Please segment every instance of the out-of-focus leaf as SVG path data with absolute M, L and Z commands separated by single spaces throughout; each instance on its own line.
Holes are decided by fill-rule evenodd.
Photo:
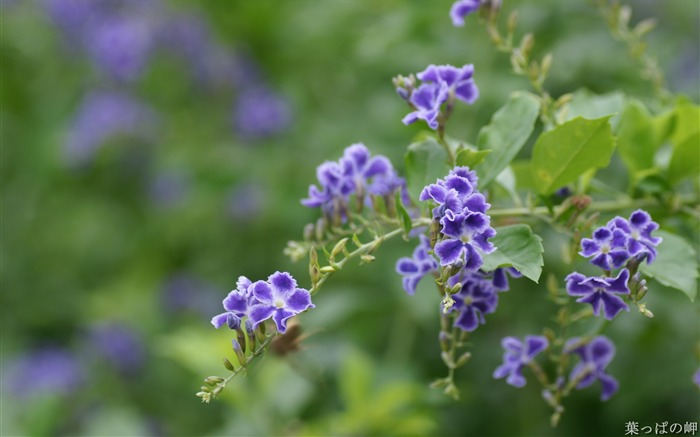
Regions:
M 395 194 L 395 205 L 398 216 L 403 228 L 405 233 L 407 234 L 411 231 L 412 227 L 412 222 L 411 218 L 405 208 L 401 199 L 401 195 L 400 191 Z
M 428 184 L 433 183 L 438 179 L 446 176 L 450 169 L 447 163 L 447 154 L 443 147 L 433 138 L 429 137 L 421 141 L 410 145 L 405 155 L 405 162 L 407 185 L 409 193 L 414 200 L 417 200 L 422 189 Z
M 618 91 L 606 94 L 599 95 L 585 89 L 582 89 L 575 92 L 571 102 L 566 106 L 564 117 L 564 121 L 571 120 L 580 116 L 587 119 L 595 119 L 611 115 L 610 124 L 616 132 L 625 100 L 624 94 Z
M 590 170 L 608 165 L 611 156 L 615 146 L 615 142 L 609 122 L 610 116 L 589 120 L 579 117 L 563 124 L 541 135 L 535 145 L 533 151 L 532 165 L 533 177 L 538 190 L 542 194 L 549 194 L 561 187 L 576 180 L 580 176 Z
M 481 165 L 479 173 L 479 184 L 481 189 L 497 177 L 500 172 L 515 158 L 531 134 L 540 111 L 539 101 L 529 93 L 514 93 L 507 103 L 494 114 L 490 123 L 481 129 L 477 141 L 478 148 L 483 151 L 492 150 Z
M 670 182 L 675 183 L 700 173 L 700 107 L 689 104 L 680 105 L 676 110 L 676 119 L 675 128 L 671 137 L 671 141 L 674 147 L 668 169 L 668 178 Z
M 483 162 L 486 157 L 491 153 L 491 150 L 483 150 L 477 151 L 470 149 L 463 149 L 457 154 L 456 161 L 457 166 L 465 166 L 471 168 Z
M 655 141 L 654 129 L 652 123 L 651 117 L 645 107 L 638 101 L 632 100 L 626 106 L 622 114 L 620 124 L 618 130 L 618 150 L 621 157 L 632 175 L 638 171 L 650 168 L 654 165 L 654 155 L 658 145 Z
M 515 267 L 522 275 L 537 283 L 542 272 L 543 260 L 542 254 L 544 250 L 541 237 L 533 233 L 529 225 L 522 224 L 496 228 L 497 235 L 490 241 L 498 248 L 493 252 L 484 256 L 483 270 L 490 271 L 500 267 Z
M 646 275 L 654 278 L 662 284 L 676 289 L 686 294 L 691 301 L 694 301 L 697 291 L 698 265 L 696 253 L 692 246 L 682 238 L 678 236 L 665 231 L 660 230 L 654 234 L 664 239 L 657 248 L 657 256 L 654 262 L 650 266 L 645 262 L 640 265 L 639 270 Z

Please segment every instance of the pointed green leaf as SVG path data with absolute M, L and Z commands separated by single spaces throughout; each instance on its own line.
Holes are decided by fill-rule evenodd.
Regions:
M 618 150 L 622 159 L 630 171 L 630 174 L 653 167 L 654 163 L 654 156 L 658 145 L 655 141 L 655 134 L 651 117 L 645 107 L 639 101 L 633 100 L 628 103 L 623 112 L 618 130 Z
M 700 173 L 700 107 L 689 104 L 684 104 L 676 108 L 676 121 L 674 130 L 671 137 L 671 141 L 674 147 L 668 169 L 668 178 L 671 183 L 675 183 Z
M 456 158 L 456 164 L 459 166 L 466 166 L 471 168 L 483 162 L 486 157 L 491 153 L 491 150 L 483 150 L 477 151 L 470 149 L 465 148 L 459 151 Z
M 615 146 L 615 142 L 609 121 L 610 115 L 593 120 L 589 120 L 579 117 L 565 123 L 541 135 L 534 146 L 532 159 L 533 175 L 538 191 L 542 194 L 549 194 L 561 187 L 576 180 L 581 175 L 594 168 L 599 168 L 607 166 Z
M 565 116 L 564 121 L 572 120 L 577 117 L 582 117 L 588 119 L 594 119 L 610 115 L 612 128 L 616 131 L 625 100 L 624 94 L 620 92 L 615 92 L 599 95 L 592 92 L 586 89 L 581 89 L 576 91 L 570 103 L 565 107 L 563 115 Z
M 477 141 L 478 150 L 491 150 L 491 152 L 485 159 L 481 166 L 479 173 L 479 186 L 481 190 L 497 177 L 500 172 L 507 167 L 516 156 L 526 142 L 534 128 L 534 124 L 539 114 L 540 104 L 537 98 L 527 93 L 514 93 L 506 104 L 494 114 L 490 123 L 481 129 Z
M 542 239 L 531 231 L 530 225 L 518 224 L 496 228 L 497 235 L 490 241 L 498 248 L 493 252 L 483 256 L 484 262 L 481 268 L 485 271 L 492 271 L 499 267 L 514 267 L 524 276 L 537 283 L 542 272 L 543 260 L 542 254 L 544 250 L 542 244 Z
M 407 185 L 409 193 L 414 200 L 417 200 L 421 191 L 427 184 L 434 183 L 437 179 L 445 177 L 450 169 L 447 163 L 447 154 L 444 148 L 433 138 L 428 137 L 419 142 L 414 143 L 409 146 L 405 156 L 405 162 Z
M 642 273 L 655 279 L 662 284 L 679 290 L 686 294 L 691 301 L 695 299 L 697 292 L 698 264 L 696 252 L 691 245 L 679 236 L 660 230 L 654 234 L 664 239 L 657 248 L 657 256 L 654 262 L 650 265 L 642 263 L 639 268 Z

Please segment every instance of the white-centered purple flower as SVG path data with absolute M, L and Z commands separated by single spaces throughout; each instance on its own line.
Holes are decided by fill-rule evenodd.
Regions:
M 494 245 L 487 240 L 497 234 L 490 224 L 490 218 L 484 213 L 467 211 L 457 214 L 448 209 L 440 222 L 442 226 L 442 233 L 447 237 L 435 245 L 435 252 L 443 266 L 453 264 L 462 258 L 464 262 L 464 268 L 469 271 L 477 271 L 483 263 L 483 259 L 477 250 L 477 248 L 484 253 L 489 253 L 495 250 Z
M 465 331 L 469 332 L 473 331 L 481 324 L 485 323 L 484 315 L 495 312 L 498 302 L 498 295 L 490 280 L 483 279 L 476 275 L 465 274 L 466 278 L 459 281 L 456 276 L 449 279 L 448 284 L 452 287 L 461 281 L 462 286 L 461 290 L 452 296 L 455 303 L 451 310 L 459 312 L 454 325 Z
M 250 289 L 252 282 L 246 276 L 240 276 L 237 281 L 237 288 L 229 293 L 222 303 L 226 312 L 214 316 L 211 321 L 212 325 L 217 329 L 226 324 L 232 329 L 240 329 L 243 317 L 248 316 L 250 311 L 253 306 L 259 303 Z
M 258 302 L 250 307 L 248 314 L 254 328 L 263 321 L 272 318 L 276 324 L 278 332 L 282 333 L 286 331 L 287 320 L 293 316 L 316 306 L 312 303 L 309 291 L 298 287 L 296 280 L 287 272 L 277 272 L 269 276 L 268 281 L 257 281 L 249 286 L 249 290 Z
M 611 397 L 618 389 L 619 385 L 615 378 L 605 373 L 605 370 L 613 358 L 615 353 L 615 346 L 606 336 L 599 336 L 586 343 L 582 344 L 584 342 L 579 338 L 573 338 L 568 341 L 564 348 L 564 352 L 569 354 L 574 353 L 580 357 L 580 362 L 573 368 L 569 378 L 572 381 L 578 381 L 576 388 L 581 389 L 588 387 L 598 379 L 601 383 L 602 389 L 601 396 L 601 400 L 605 401 Z
M 535 356 L 546 349 L 549 345 L 548 341 L 545 337 L 528 335 L 523 341 L 513 337 L 506 337 L 501 341 L 502 346 L 505 350 L 503 357 L 503 364 L 496 369 L 493 374 L 494 378 L 498 379 L 506 377 L 506 382 L 511 385 L 517 387 L 522 387 L 526 385 L 526 380 L 522 373 L 523 367 L 532 362 Z
M 631 255 L 641 259 L 646 258 L 648 264 L 652 263 L 657 255 L 656 246 L 662 242 L 662 238 L 652 236 L 651 233 L 659 228 L 658 224 L 652 221 L 651 216 L 645 211 L 639 209 L 632 213 L 628 221 L 620 216 L 613 219 L 606 225 L 611 229 L 618 229 L 624 232 L 627 236 L 627 249 Z
M 429 253 L 431 249 L 429 240 L 425 235 L 421 235 L 419 244 L 415 249 L 411 258 L 407 257 L 400 258 L 397 262 L 396 267 L 396 272 L 403 276 L 403 288 L 408 294 L 413 295 L 420 280 L 427 274 L 437 271 L 438 265 L 435 259 Z
M 409 101 L 416 110 L 406 115 L 401 121 L 406 125 L 411 124 L 419 120 L 423 120 L 434 130 L 438 128 L 439 124 L 438 119 L 442 104 L 446 102 L 449 96 L 449 87 L 444 84 L 439 84 L 428 83 L 420 85 L 411 95 Z
M 444 65 L 438 66 L 431 64 L 423 71 L 415 75 L 422 81 L 436 84 L 441 87 L 446 86 L 451 97 L 453 95 L 458 99 L 468 104 L 474 103 L 477 99 L 479 95 L 479 91 L 473 79 L 474 68 L 473 64 L 467 64 L 460 68 L 449 65 Z
M 592 264 L 608 271 L 622 267 L 630 259 L 630 252 L 627 250 L 628 240 L 627 234 L 622 230 L 617 228 L 602 227 L 595 230 L 591 238 L 585 238 L 581 240 L 581 246 L 583 250 L 578 253 L 587 258 L 593 257 L 591 261 Z
M 450 10 L 450 15 L 452 22 L 454 26 L 460 27 L 464 26 L 465 22 L 465 17 L 470 14 L 478 10 L 480 5 L 480 0 L 457 0 L 452 6 Z
M 566 277 L 566 286 L 568 294 L 572 296 L 580 296 L 576 301 L 582 303 L 590 303 L 596 316 L 600 315 L 601 307 L 603 310 L 604 316 L 607 320 L 611 320 L 620 312 L 624 310 L 629 312 L 629 307 L 619 295 L 626 295 L 630 293 L 627 283 L 629 278 L 629 272 L 626 268 L 621 270 L 616 278 L 587 277 L 577 272 L 572 273 Z
M 446 210 L 450 210 L 456 213 L 461 213 L 466 209 L 473 212 L 485 213 L 490 207 L 483 195 L 476 190 L 478 178 L 474 172 L 465 167 L 454 167 L 444 179 L 440 179 L 435 183 L 427 186 L 420 192 L 419 201 L 434 201 L 438 206 L 433 209 L 433 217 L 438 218 L 443 216 Z

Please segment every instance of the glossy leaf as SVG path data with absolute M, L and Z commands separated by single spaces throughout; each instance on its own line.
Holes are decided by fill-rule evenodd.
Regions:
M 516 156 L 528 139 L 534 128 L 534 124 L 539 114 L 540 106 L 538 99 L 527 93 L 515 93 L 505 105 L 494 114 L 489 124 L 481 129 L 477 141 L 478 150 L 491 150 L 490 154 L 486 157 L 479 170 L 479 184 L 482 189 L 496 178 L 501 171 L 505 169 Z
M 542 255 L 544 251 L 541 238 L 532 232 L 530 226 L 523 224 L 518 224 L 496 228 L 497 235 L 490 240 L 497 248 L 494 252 L 484 256 L 484 262 L 482 269 L 486 271 L 492 271 L 499 267 L 515 267 L 522 275 L 537 283 L 542 272 L 543 260 Z
M 657 248 L 657 256 L 654 262 L 650 266 L 643 262 L 638 269 L 644 274 L 654 278 L 662 284 L 676 289 L 686 294 L 691 301 L 695 299 L 697 292 L 698 264 L 696 252 L 691 245 L 682 238 L 671 233 L 659 230 L 653 234 L 664 239 Z
M 567 122 L 541 135 L 535 145 L 533 151 L 532 166 L 533 176 L 538 191 L 542 194 L 549 194 L 561 187 L 576 180 L 580 176 L 590 170 L 607 166 L 615 146 L 615 142 L 609 121 L 610 115 L 593 120 L 584 119 L 580 117 Z
M 407 185 L 409 193 L 414 200 L 417 200 L 422 189 L 428 184 L 435 183 L 437 179 L 445 177 L 448 173 L 450 169 L 447 163 L 447 154 L 445 150 L 434 138 L 428 137 L 421 141 L 410 145 L 405 155 L 405 162 Z

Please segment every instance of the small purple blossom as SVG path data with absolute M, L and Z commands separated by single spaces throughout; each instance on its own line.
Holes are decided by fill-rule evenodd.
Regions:
M 420 201 L 434 201 L 438 206 L 433 209 L 433 217 L 438 218 L 443 216 L 446 210 L 450 210 L 456 213 L 462 213 L 465 209 L 474 212 L 486 213 L 490 206 L 483 195 L 476 190 L 478 179 L 474 171 L 469 170 L 468 167 L 454 167 L 444 179 L 437 180 L 436 183 L 424 187 L 419 196 Z
M 700 368 L 698 368 L 694 374 L 693 377 L 693 381 L 695 385 L 699 388 L 700 388 Z
M 416 110 L 406 115 L 401 121 L 406 125 L 411 124 L 420 119 L 426 121 L 429 127 L 435 130 L 439 127 L 438 119 L 440 112 L 441 105 L 446 102 L 449 96 L 449 89 L 447 85 L 441 84 L 422 84 L 411 94 L 409 101 Z
M 493 377 L 497 379 L 503 378 L 507 376 L 506 382 L 511 385 L 517 387 L 522 387 L 526 385 L 526 380 L 522 373 L 523 367 L 527 365 L 533 360 L 536 355 L 545 350 L 548 346 L 548 340 L 542 336 L 532 336 L 530 335 L 525 337 L 524 342 L 514 337 L 507 337 L 503 339 L 501 344 L 505 350 L 503 357 L 503 364 L 494 371 Z
M 480 0 L 457 0 L 452 6 L 450 10 L 450 15 L 453 25 L 457 27 L 462 27 L 465 23 L 465 17 L 470 14 L 478 10 L 480 5 Z
M 364 144 L 358 143 L 350 146 L 345 149 L 343 157 L 337 162 L 326 162 L 317 167 L 317 178 L 320 184 L 320 188 L 315 185 L 309 186 L 308 197 L 300 202 L 305 206 L 315 208 L 320 206 L 327 220 L 340 223 L 347 219 L 350 196 L 354 195 L 358 196 L 360 204 L 371 207 L 371 199 L 364 197 L 368 194 L 388 198 L 399 189 L 404 196 L 406 188 L 405 180 L 397 175 L 391 163 L 386 157 L 379 155 L 372 157 Z
M 431 64 L 422 72 L 416 75 L 421 81 L 434 83 L 442 87 L 447 86 L 450 96 L 454 95 L 458 99 L 470 104 L 474 103 L 479 95 L 479 91 L 472 77 L 475 69 L 471 63 L 459 68 L 449 65 L 444 65 L 438 66 Z
M 457 276 L 450 278 L 448 285 L 453 286 L 461 282 L 462 286 L 461 290 L 452 296 L 455 302 L 451 310 L 460 312 L 456 319 L 454 325 L 465 331 L 469 332 L 473 331 L 481 324 L 485 323 L 484 314 L 493 313 L 496 309 L 498 301 L 497 291 L 493 287 L 492 282 L 474 275 L 465 274 L 466 278 L 461 280 L 457 280 Z
M 277 272 L 269 276 L 268 281 L 258 281 L 250 285 L 249 289 L 254 297 L 259 303 L 251 306 L 248 314 L 254 328 L 268 318 L 272 317 L 276 324 L 278 332 L 282 333 L 286 332 L 286 323 L 289 318 L 315 306 L 311 301 L 309 290 L 297 288 L 297 283 L 289 273 L 283 272 Z
M 582 239 L 581 246 L 583 250 L 578 253 L 587 258 L 594 257 L 591 261 L 592 264 L 599 267 L 604 270 L 608 271 L 622 267 L 630 259 L 630 254 L 627 249 L 627 234 L 622 230 L 617 228 L 611 229 L 607 227 L 602 227 L 595 230 L 591 239 L 587 238 Z
M 587 277 L 577 272 L 572 273 L 566 277 L 567 291 L 570 296 L 580 296 L 577 302 L 584 303 L 590 303 L 596 316 L 600 315 L 601 306 L 603 309 L 605 318 L 610 321 L 622 310 L 629 311 L 629 306 L 617 295 L 625 295 L 630 293 L 627 283 L 629 276 L 629 272 L 626 268 L 620 271 L 616 278 Z
M 397 261 L 396 268 L 397 273 L 403 276 L 403 288 L 408 294 L 413 295 L 419 282 L 426 274 L 437 271 L 438 265 L 435 259 L 429 253 L 430 249 L 430 241 L 425 235 L 421 235 L 419 244 L 414 250 L 412 258 L 405 257 L 401 258 Z
M 232 329 L 240 329 L 242 318 L 248 315 L 251 308 L 258 303 L 256 298 L 254 297 L 250 288 L 252 282 L 246 276 L 240 276 L 237 281 L 237 288 L 229 293 L 222 303 L 226 312 L 214 316 L 211 320 L 212 325 L 217 329 L 226 324 Z
M 456 214 L 450 210 L 446 210 L 444 217 L 439 221 L 442 225 L 442 233 L 447 237 L 435 245 L 435 252 L 443 266 L 450 265 L 463 258 L 465 270 L 474 271 L 479 269 L 483 263 L 483 259 L 476 249 L 480 249 L 484 253 L 489 253 L 495 250 L 494 245 L 487 240 L 497 234 L 490 224 L 490 218 L 485 214 L 477 212 L 467 212 Z
M 576 388 L 581 389 L 588 387 L 598 379 L 601 383 L 602 388 L 601 399 L 604 401 L 610 398 L 618 389 L 619 385 L 615 378 L 605 373 L 605 369 L 609 364 L 613 358 L 615 353 L 615 346 L 607 337 L 599 336 L 593 339 L 589 342 L 582 344 L 581 338 L 573 338 L 568 341 L 564 348 L 564 352 L 569 354 L 574 353 L 580 357 L 580 362 L 573 368 L 569 378 L 572 381 L 578 381 Z
M 512 267 L 507 268 L 498 268 L 493 271 L 492 278 L 492 282 L 494 289 L 500 292 L 509 291 L 509 286 L 507 276 L 514 278 L 521 278 L 522 274 L 516 269 Z
M 620 216 L 613 219 L 607 224 L 610 229 L 621 229 L 627 236 L 627 249 L 631 255 L 641 259 L 646 258 L 648 264 L 652 263 L 657 255 L 656 246 L 662 242 L 661 237 L 654 237 L 650 234 L 659 228 L 658 224 L 652 221 L 651 216 L 645 211 L 639 209 L 632 213 L 628 221 Z

